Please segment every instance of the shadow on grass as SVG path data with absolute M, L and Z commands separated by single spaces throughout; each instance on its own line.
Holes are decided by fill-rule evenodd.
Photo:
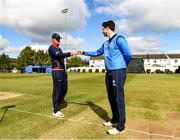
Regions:
M 4 118 L 6 113 L 7 113 L 8 109 L 5 109 L 5 110 L 0 120 L 0 124 L 2 122 L 3 118 Z
M 5 106 L 1 108 L 2 110 L 3 108 L 4 112 L 0 120 L 0 124 L 1 123 L 5 116 L 9 108 L 13 108 L 17 106 L 14 105 L 8 105 L 10 106 Z
M 65 102 L 69 104 L 70 103 L 71 104 L 84 105 L 89 105 L 87 103 L 83 103 L 77 102 L 67 101 L 69 102 Z
M 66 101 L 65 100 L 61 103 L 60 108 L 61 109 L 63 109 L 67 107 L 68 105 Z
M 90 101 L 87 101 L 86 103 L 72 102 L 68 102 L 70 101 L 64 103 L 68 104 L 66 103 L 68 103 L 80 105 L 84 105 L 89 106 L 92 111 L 98 116 L 105 121 L 109 121 L 110 119 L 106 110 L 99 106 Z
M 90 101 L 87 101 L 88 104 L 91 110 L 96 113 L 99 117 L 105 121 L 109 121 L 110 119 L 106 110 L 99 106 Z

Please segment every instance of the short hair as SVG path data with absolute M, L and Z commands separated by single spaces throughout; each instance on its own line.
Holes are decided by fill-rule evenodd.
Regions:
M 110 20 L 102 23 L 102 27 L 106 28 L 109 27 L 113 32 L 115 29 L 115 25 L 114 21 Z

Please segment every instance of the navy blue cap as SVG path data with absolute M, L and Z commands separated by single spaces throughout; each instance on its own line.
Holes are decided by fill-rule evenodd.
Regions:
M 57 33 L 53 33 L 52 35 L 52 39 L 54 39 L 59 40 L 63 38 Z

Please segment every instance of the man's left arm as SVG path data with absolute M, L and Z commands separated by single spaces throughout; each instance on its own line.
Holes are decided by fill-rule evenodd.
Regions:
M 118 37 L 117 40 L 117 45 L 121 52 L 123 56 L 127 66 L 129 65 L 127 64 L 129 64 L 132 57 L 132 55 L 128 46 L 128 43 L 126 39 L 122 37 Z

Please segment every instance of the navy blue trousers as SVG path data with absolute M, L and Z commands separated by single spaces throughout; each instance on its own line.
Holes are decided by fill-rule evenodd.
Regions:
M 125 107 L 124 90 L 124 86 L 126 78 L 126 69 L 121 69 L 117 70 L 109 71 L 106 73 L 106 86 L 108 98 L 112 112 L 112 117 L 111 122 L 114 123 L 118 123 L 117 127 L 115 128 L 120 131 L 125 129 L 126 116 Z
M 54 70 L 53 72 L 52 70 L 53 86 L 53 91 L 52 98 L 53 102 L 54 112 L 55 113 L 58 111 L 60 111 L 60 104 L 63 102 L 67 92 L 68 88 L 67 75 L 65 71 L 59 70 Z

